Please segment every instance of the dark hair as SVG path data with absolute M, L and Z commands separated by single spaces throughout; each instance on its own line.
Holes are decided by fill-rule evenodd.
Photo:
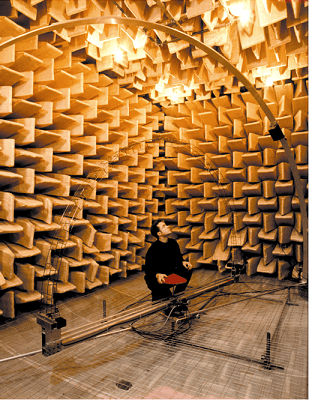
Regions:
M 158 233 L 160 229 L 159 230 L 158 224 L 161 222 L 165 222 L 161 219 L 160 219 L 156 221 L 155 221 L 152 226 L 151 229 L 151 234 L 158 239 Z

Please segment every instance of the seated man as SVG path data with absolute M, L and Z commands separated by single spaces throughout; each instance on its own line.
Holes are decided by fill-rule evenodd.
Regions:
M 178 244 L 176 240 L 169 238 L 171 231 L 170 229 L 163 220 L 157 220 L 151 228 L 151 232 L 157 239 L 149 248 L 146 255 L 145 270 L 145 280 L 148 287 L 152 293 L 152 301 L 170 297 L 171 293 L 169 285 L 164 284 L 164 279 L 169 275 L 174 273 L 186 279 L 188 282 L 177 285 L 174 293 L 178 293 L 184 291 L 188 284 L 192 274 L 192 267 L 191 263 L 184 261 Z

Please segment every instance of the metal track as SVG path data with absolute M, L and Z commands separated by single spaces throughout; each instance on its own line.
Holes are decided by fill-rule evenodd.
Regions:
M 108 329 L 146 316 L 165 309 L 171 301 L 171 298 L 159 302 L 153 303 L 146 308 L 142 305 L 135 308 L 129 313 L 124 311 L 96 322 L 79 327 L 64 333 L 61 337 L 61 346 L 64 347 L 84 340 L 101 333 Z M 185 298 L 189 300 L 199 296 L 202 294 L 213 291 L 219 288 L 232 284 L 238 280 L 238 276 L 230 276 L 229 278 L 225 278 L 215 281 L 208 285 L 190 292 L 183 293 L 174 297 L 173 299 L 181 300 Z

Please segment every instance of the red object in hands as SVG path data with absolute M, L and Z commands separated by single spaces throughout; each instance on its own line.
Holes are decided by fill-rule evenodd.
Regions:
M 164 279 L 164 283 L 166 284 L 175 285 L 187 282 L 188 281 L 184 278 L 174 273 Z

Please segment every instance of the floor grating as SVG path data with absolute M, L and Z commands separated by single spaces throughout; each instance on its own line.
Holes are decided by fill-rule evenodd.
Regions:
M 159 313 L 137 321 L 134 325 L 141 332 L 125 331 L 114 335 L 91 339 L 63 349 L 60 353 L 47 357 L 38 354 L 9 361 L 0 362 L 0 398 L 7 399 L 88 399 L 195 399 L 199 398 L 220 399 L 307 399 L 308 370 L 307 366 L 308 336 L 308 304 L 295 287 L 290 288 L 290 303 L 283 308 L 283 302 L 288 294 L 288 289 L 282 290 L 253 299 L 245 297 L 259 295 L 261 291 L 279 289 L 296 284 L 290 280 L 280 281 L 275 277 L 260 275 L 249 277 L 241 275 L 240 282 L 192 300 L 189 309 L 195 311 L 206 301 L 212 309 L 180 327 L 180 335 L 174 335 L 176 325 Z M 120 280 L 83 296 L 71 294 L 59 300 L 57 304 L 61 314 L 68 322 L 64 331 L 103 318 L 103 300 L 107 301 L 107 312 L 109 316 L 142 299 L 145 304 L 150 304 L 149 292 L 145 285 L 142 272 L 134 272 L 126 279 Z M 37 309 L 28 313 L 18 314 L 15 320 L 3 320 L 0 324 L 0 361 L 10 357 L 40 349 L 41 343 L 41 328 L 36 322 Z M 215 271 L 203 269 L 195 270 L 188 290 L 223 277 Z M 285 369 L 266 369 L 261 357 L 266 354 L 267 334 L 270 330 L 274 334 L 270 350 L 272 364 Z M 231 301 L 236 303 L 223 306 Z M 275 332 L 280 315 L 281 319 Z

